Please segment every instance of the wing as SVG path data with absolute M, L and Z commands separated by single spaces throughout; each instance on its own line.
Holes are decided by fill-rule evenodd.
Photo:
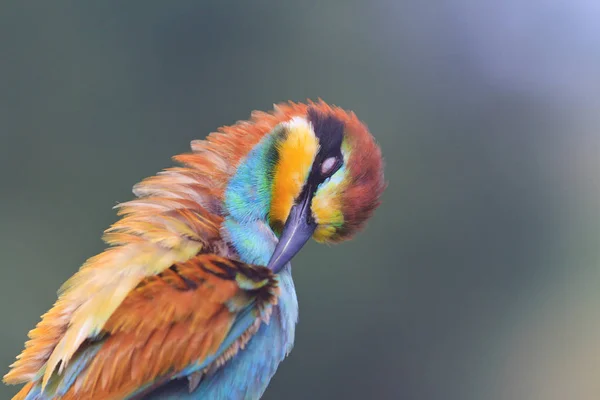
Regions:
M 188 260 L 201 252 L 211 251 L 210 245 L 219 241 L 220 217 L 211 214 L 200 206 L 182 199 L 155 199 L 141 199 L 126 203 L 123 210 L 126 216 L 107 231 L 105 239 L 112 247 L 87 261 L 79 271 L 62 286 L 59 295 L 59 299 L 38 325 L 29 335 L 31 339 L 23 352 L 12 366 L 12 370 L 4 377 L 5 382 L 12 384 L 33 380 L 42 367 L 46 368 L 44 384 L 56 367 L 63 369 L 83 341 L 95 339 L 108 319 L 130 292 L 144 279 L 163 272 L 175 263 Z
M 267 321 L 278 294 L 277 278 L 267 268 L 250 265 L 212 255 L 200 255 L 188 261 L 175 264 L 160 274 L 147 278 L 131 291 L 107 321 L 96 340 L 86 341 L 78 348 L 67 367 L 53 372 L 43 390 L 40 373 L 37 381 L 25 387 L 15 399 L 44 399 L 58 397 L 64 400 L 85 398 L 122 399 L 182 375 L 191 375 L 190 382 L 198 382 L 203 372 L 222 364 L 244 346 L 263 321 Z

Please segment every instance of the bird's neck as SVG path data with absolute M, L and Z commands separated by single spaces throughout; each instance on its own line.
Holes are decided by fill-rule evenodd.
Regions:
M 266 265 L 272 255 L 278 240 L 268 222 L 268 216 L 271 204 L 271 190 L 273 163 L 275 151 L 276 137 L 271 134 L 265 136 L 250 152 L 238 167 L 236 172 L 229 182 L 225 193 L 224 208 L 226 216 L 223 225 L 223 235 L 234 248 L 243 262 Z

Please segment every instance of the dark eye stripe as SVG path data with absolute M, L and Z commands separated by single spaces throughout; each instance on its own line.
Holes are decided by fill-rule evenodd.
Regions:
M 312 123 L 316 137 L 319 139 L 320 148 L 320 152 L 326 155 L 332 155 L 339 152 L 340 150 L 344 134 L 344 122 L 332 115 L 326 115 L 311 107 L 308 111 L 308 120 Z

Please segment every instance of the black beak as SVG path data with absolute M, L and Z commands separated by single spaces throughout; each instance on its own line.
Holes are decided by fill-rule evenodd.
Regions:
M 291 209 L 285 224 L 279 241 L 269 262 L 267 267 L 275 273 L 279 272 L 298 252 L 310 238 L 316 228 L 316 223 L 312 217 L 311 202 L 313 192 L 308 184 L 299 196 L 298 201 Z

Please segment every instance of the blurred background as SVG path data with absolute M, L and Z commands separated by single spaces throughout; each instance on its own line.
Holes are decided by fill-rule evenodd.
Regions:
M 190 141 L 279 101 L 320 98 L 355 111 L 367 124 L 383 149 L 389 186 L 382 205 L 366 230 L 352 242 L 329 248 L 312 244 L 296 258 L 294 271 L 301 309 L 295 351 L 281 366 L 264 399 L 598 400 L 600 393 L 600 4 L 597 0 L 545 1 L 408 0 L 386 1 L 117 1 L 53 1 L 10 1 L 0 5 L 0 252 L 3 258 L 0 286 L 0 364 L 3 375 L 21 349 L 27 333 L 56 299 L 56 289 L 89 257 L 105 248 L 99 236 L 116 218 L 111 206 L 131 198 L 131 185 L 171 164 L 170 156 L 187 151 Z M 7 400 L 17 389 L 0 385 L 0 398 Z

